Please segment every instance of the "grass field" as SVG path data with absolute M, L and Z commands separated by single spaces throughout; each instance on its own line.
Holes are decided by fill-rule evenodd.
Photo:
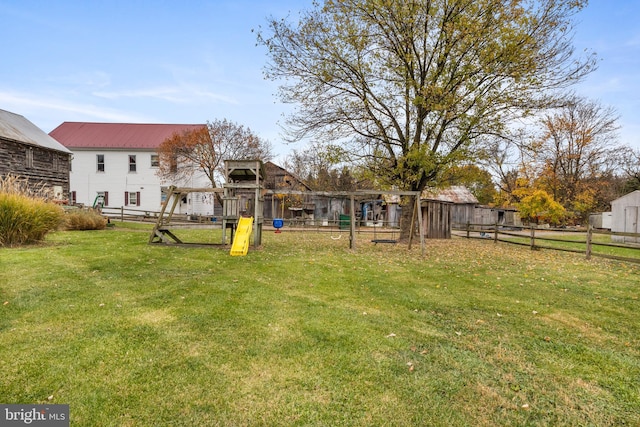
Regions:
M 347 235 L 336 241 L 327 234 L 264 233 L 262 249 L 251 249 L 246 257 L 230 257 L 227 250 L 147 245 L 148 227 L 134 228 L 118 223 L 115 228 L 99 231 L 53 233 L 44 244 L 0 251 L 0 403 L 68 403 L 72 426 L 241 426 L 245 425 L 446 426 L 640 425 L 640 267 L 601 260 L 584 261 L 584 256 L 476 240 L 428 241 L 424 258 L 417 244 L 410 252 L 404 245 L 376 245 L 360 239 L 356 253 L 349 250 Z M 199 230 L 192 240 L 212 240 Z

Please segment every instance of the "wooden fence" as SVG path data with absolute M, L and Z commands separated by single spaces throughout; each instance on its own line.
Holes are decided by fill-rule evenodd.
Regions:
M 139 209 L 134 209 L 126 207 L 103 207 L 101 210 L 102 215 L 112 220 L 148 222 L 156 223 L 160 212 L 156 211 L 143 210 Z M 216 222 L 214 217 L 210 216 L 179 214 L 173 214 L 172 222 L 206 223 Z M 165 217 L 169 215 L 166 213 Z
M 350 229 L 350 216 L 341 214 L 340 219 L 333 220 L 325 219 L 293 218 L 287 218 L 283 219 L 283 230 L 296 231 L 304 231 L 333 232 Z M 103 207 L 101 210 L 102 215 L 112 220 L 156 223 L 161 212 L 121 207 Z M 399 228 L 391 226 L 389 222 L 380 220 L 375 222 L 370 226 L 362 225 L 366 223 L 359 220 L 356 223 L 356 231 L 368 230 L 374 235 L 380 234 L 382 236 L 392 235 L 393 236 L 399 235 Z M 221 225 L 223 221 L 218 221 L 218 217 L 201 215 L 173 214 L 172 223 L 198 224 Z M 275 229 L 272 225 L 273 219 L 265 218 L 264 225 L 269 229 Z M 168 217 L 167 213 L 164 217 Z
M 587 259 L 598 257 L 635 263 L 640 263 L 640 244 L 634 243 L 614 243 L 610 236 L 621 236 L 635 242 L 640 242 L 640 234 L 632 233 L 613 232 L 605 230 L 595 229 L 590 225 L 587 229 L 549 228 L 540 228 L 534 225 L 517 227 L 511 226 L 476 224 L 466 223 L 468 224 L 454 224 L 455 235 L 466 238 L 485 239 L 492 239 L 494 243 L 501 242 L 525 246 L 529 246 L 532 250 L 545 249 L 564 251 L 584 254 Z

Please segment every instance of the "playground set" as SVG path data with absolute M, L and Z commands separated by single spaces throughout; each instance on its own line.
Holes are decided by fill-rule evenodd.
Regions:
M 222 194 L 223 207 L 222 224 L 222 242 L 213 246 L 228 247 L 227 231 L 230 231 L 231 251 L 231 256 L 243 256 L 247 254 L 252 234 L 254 246 L 259 247 L 261 242 L 263 219 L 262 215 L 264 170 L 261 160 L 226 160 L 225 165 L 225 173 L 226 181 L 222 189 L 204 188 L 181 188 L 173 186 L 169 188 L 156 223 L 149 238 L 149 244 L 160 243 L 199 246 L 212 246 L 212 244 L 186 242 L 177 236 L 177 229 L 202 227 L 209 228 L 220 228 L 220 226 L 212 221 L 208 224 L 186 224 L 174 216 L 175 209 L 183 198 L 190 193 L 213 193 Z
M 149 237 L 149 244 L 170 244 L 200 246 L 215 246 L 227 249 L 231 243 L 230 256 L 243 256 L 247 254 L 252 239 L 255 248 L 261 247 L 264 218 L 264 195 L 312 195 L 316 193 L 281 189 L 269 190 L 264 188 L 265 173 L 262 162 L 258 160 L 226 160 L 225 165 L 226 182 L 222 188 L 182 188 L 173 186 L 169 188 L 156 223 Z M 176 207 L 189 193 L 214 193 L 222 199 L 222 218 L 221 224 L 214 218 L 206 224 L 185 223 L 179 215 L 174 215 Z M 356 202 L 361 203 L 380 193 L 371 191 L 356 191 L 354 192 L 333 192 L 330 196 L 343 198 L 349 202 L 348 215 L 340 214 L 339 230 L 349 230 L 349 249 L 356 249 Z M 178 230 L 186 228 L 222 228 L 222 239 L 219 244 L 187 242 L 177 236 Z M 415 200 L 411 222 L 417 225 L 422 250 L 424 251 L 424 235 L 420 193 L 395 191 L 389 193 L 395 196 L 412 196 Z M 377 227 L 373 226 L 374 236 L 372 243 L 397 243 L 396 239 L 377 237 Z M 285 224 L 283 218 L 273 218 L 273 227 L 276 233 L 280 233 Z M 411 227 L 412 233 L 409 240 L 410 248 L 415 227 Z M 230 239 L 226 239 L 229 231 Z M 324 192 L 317 194 L 328 195 Z

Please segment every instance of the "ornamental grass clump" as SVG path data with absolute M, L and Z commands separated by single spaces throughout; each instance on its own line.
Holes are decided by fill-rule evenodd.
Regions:
M 26 190 L 25 180 L 12 176 L 0 178 L 0 246 L 15 246 L 41 241 L 47 233 L 58 228 L 63 219 L 64 212 L 61 207 L 36 194 L 31 190 Z
M 107 223 L 107 219 L 98 212 L 93 210 L 86 210 L 76 209 L 68 211 L 65 216 L 65 228 L 68 230 L 102 230 L 106 228 Z

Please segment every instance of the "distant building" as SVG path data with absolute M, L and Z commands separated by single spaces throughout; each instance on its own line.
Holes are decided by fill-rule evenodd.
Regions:
M 473 223 L 475 207 L 478 203 L 477 199 L 466 186 L 452 186 L 451 187 L 439 189 L 428 189 L 423 191 L 422 196 L 423 200 L 446 202 L 451 204 L 449 209 L 451 216 L 450 220 L 452 224 L 465 224 L 469 222 Z
M 519 212 L 514 208 L 493 207 L 487 206 L 476 206 L 474 213 L 474 218 L 469 224 L 492 226 L 496 224 L 503 226 L 516 226 L 514 227 L 522 226 L 522 223 Z
M 185 187 L 211 187 L 210 182 L 202 175 L 197 174 L 188 182 L 163 182 L 157 174 L 159 163 L 157 148 L 167 139 L 176 133 L 202 128 L 205 124 L 144 124 L 64 122 L 49 134 L 73 153 L 73 166 L 70 176 L 70 188 L 73 202 L 91 206 L 99 202 L 105 206 L 114 207 L 125 207 L 151 211 L 159 211 L 165 198 L 163 189 L 172 184 Z M 188 195 L 177 208 L 176 213 L 214 214 L 215 197 L 206 193 Z
M 597 229 L 607 229 L 611 230 L 612 222 L 612 212 L 602 212 L 598 213 L 594 213 L 589 215 L 588 221 L 591 226 Z
M 611 211 L 612 215 L 611 224 L 611 231 L 625 233 L 640 233 L 639 218 L 640 220 L 640 190 L 636 190 L 611 202 Z M 612 241 L 616 242 L 635 243 L 640 243 L 640 238 L 633 236 L 612 236 Z
M 61 202 L 69 200 L 70 184 L 71 152 L 61 144 L 24 117 L 4 110 L 0 110 L 0 176 L 5 177 L 9 174 L 26 178 L 30 185 L 39 186 L 43 184 L 51 189 L 53 198 Z

